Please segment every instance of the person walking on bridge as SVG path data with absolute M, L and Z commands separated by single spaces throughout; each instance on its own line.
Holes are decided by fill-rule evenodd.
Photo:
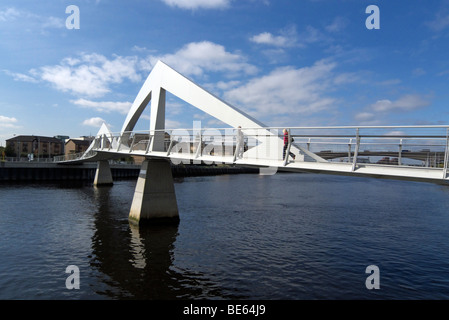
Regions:
M 238 126 L 237 133 L 237 157 L 239 158 L 243 158 L 244 146 L 244 137 L 243 133 L 241 129 L 241 126 Z
M 283 129 L 284 138 L 283 155 L 283 159 L 284 161 L 285 157 L 289 142 L 289 133 L 287 129 Z M 291 156 L 295 161 L 295 155 L 291 152 L 289 152 L 289 156 Z M 293 137 L 292 140 L 293 142 Z

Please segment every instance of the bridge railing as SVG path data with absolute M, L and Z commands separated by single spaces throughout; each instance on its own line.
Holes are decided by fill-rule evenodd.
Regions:
M 95 150 L 91 150 L 87 152 L 76 153 L 58 156 L 56 156 L 53 158 L 53 162 L 58 162 L 71 161 L 83 159 L 87 159 L 92 157 L 96 155 L 97 152 Z
M 310 162 L 325 161 L 350 163 L 355 167 L 360 164 L 369 164 L 403 166 L 415 166 L 448 169 L 448 149 L 449 141 L 448 136 L 449 126 L 441 126 L 340 126 L 338 127 L 298 127 L 284 128 L 278 127 L 256 128 L 241 128 L 243 139 L 239 138 L 239 128 L 212 128 L 168 129 L 161 131 L 149 131 L 116 133 L 96 137 L 93 150 L 109 151 L 125 153 L 147 155 L 155 150 L 165 152 L 167 156 L 183 155 L 191 159 L 207 156 L 219 162 L 228 157 L 238 161 L 239 156 L 248 160 L 282 160 L 283 152 L 283 128 L 290 132 L 291 142 L 291 150 L 301 155 L 294 161 L 306 161 Z M 291 156 L 288 161 L 284 161 L 284 165 L 290 164 Z M 243 155 L 238 153 L 243 148 Z
M 291 130 L 296 143 L 303 145 L 306 149 L 330 161 L 349 162 L 355 165 L 362 163 L 385 165 L 432 167 L 443 168 L 447 169 L 448 157 L 448 126 L 409 126 L 389 127 L 368 126 L 366 127 L 344 127 L 310 128 L 296 128 Z
M 242 139 L 239 139 L 236 129 L 230 128 L 210 128 L 208 129 L 173 129 L 149 131 L 141 131 L 118 133 L 112 133 L 108 135 L 102 135 L 95 138 L 94 142 L 93 150 L 147 155 L 155 150 L 165 152 L 169 155 L 172 154 L 180 154 L 184 156 L 196 157 L 205 155 L 219 157 L 229 157 L 233 158 L 240 147 L 246 151 L 259 145 L 261 140 L 274 142 L 278 143 L 280 139 L 276 132 L 272 132 L 266 129 L 254 128 L 242 129 Z M 263 158 L 263 152 L 260 152 L 263 148 L 259 148 L 258 158 Z M 269 159 L 272 158 L 267 151 L 264 158 Z M 270 143 L 267 143 L 264 146 L 266 150 Z

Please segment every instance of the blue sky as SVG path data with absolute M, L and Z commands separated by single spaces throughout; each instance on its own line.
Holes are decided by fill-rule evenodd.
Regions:
M 0 146 L 15 134 L 83 136 L 96 133 L 104 120 L 114 132 L 120 131 L 127 112 L 139 90 L 157 60 L 161 60 L 213 93 L 270 126 L 391 125 L 449 124 L 449 0 L 236 0 L 42 0 L 1 0 L 0 8 Z M 192 128 L 192 120 L 201 120 L 203 127 L 223 126 L 169 94 L 167 98 L 167 127 Z M 367 29 L 365 22 L 370 15 L 365 12 L 368 5 L 377 5 L 380 13 L 380 29 Z M 80 12 L 80 29 L 68 29 L 66 7 L 76 5 Z M 149 123 L 147 113 L 139 123 L 137 129 L 148 129 Z

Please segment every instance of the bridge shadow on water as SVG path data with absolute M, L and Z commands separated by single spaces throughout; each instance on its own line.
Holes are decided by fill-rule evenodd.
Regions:
M 201 299 L 214 297 L 218 299 L 235 297 L 223 294 L 217 285 L 200 273 L 180 268 L 174 265 L 174 253 L 175 245 L 178 234 L 178 225 L 153 225 L 137 226 L 128 222 L 127 215 L 129 204 L 120 197 L 114 197 L 111 187 L 93 188 L 95 202 L 98 206 L 95 214 L 94 225 L 95 230 L 92 239 L 92 254 L 90 264 L 93 270 L 98 271 L 98 280 L 103 283 L 102 289 L 93 288 L 99 295 L 109 299 L 148 299 L 152 300 L 195 299 Z

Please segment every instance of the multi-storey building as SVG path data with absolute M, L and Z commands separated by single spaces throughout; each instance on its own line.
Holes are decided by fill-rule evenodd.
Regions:
M 64 144 L 62 140 L 54 137 L 39 136 L 29 135 L 20 135 L 6 140 L 6 149 L 11 151 L 13 157 L 27 157 L 32 154 L 36 158 L 49 158 L 54 156 L 63 154 Z

